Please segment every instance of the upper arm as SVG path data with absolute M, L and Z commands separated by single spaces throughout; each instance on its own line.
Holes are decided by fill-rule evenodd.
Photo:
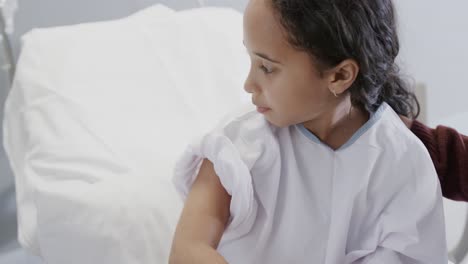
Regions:
M 216 174 L 212 163 L 205 158 L 202 164 L 198 175 L 187 197 L 176 231 L 174 239 L 173 250 L 178 246 L 193 243 L 202 243 L 216 249 L 228 222 L 230 215 L 230 202 L 231 198 L 222 185 L 219 178 Z

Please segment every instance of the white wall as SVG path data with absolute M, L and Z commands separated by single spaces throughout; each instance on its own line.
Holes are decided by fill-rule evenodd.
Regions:
M 468 76 L 468 16 L 466 12 L 468 8 L 468 0 L 450 0 L 446 1 L 434 0 L 395 0 L 399 17 L 400 33 L 402 48 L 400 56 L 403 67 L 416 81 L 426 83 L 428 90 L 428 123 L 434 125 L 439 121 L 461 111 L 468 111 L 468 84 L 465 80 Z

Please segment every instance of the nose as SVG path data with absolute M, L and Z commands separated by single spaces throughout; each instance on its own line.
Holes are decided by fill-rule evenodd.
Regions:
M 244 85 L 244 89 L 247 93 L 252 94 L 257 90 L 258 90 L 258 88 L 252 76 L 252 72 L 249 72 L 249 73 L 245 81 Z

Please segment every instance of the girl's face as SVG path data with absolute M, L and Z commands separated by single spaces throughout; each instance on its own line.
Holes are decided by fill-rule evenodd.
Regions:
M 287 35 L 270 5 L 270 0 L 250 0 L 244 15 L 244 43 L 251 59 L 251 66 L 249 74 L 245 82 L 245 90 L 252 95 L 252 100 L 258 111 L 264 114 L 268 121 L 277 126 L 282 127 L 319 119 L 333 107 L 334 97 L 329 88 L 329 77 L 326 72 L 321 76 L 311 57 L 308 53 L 295 49 L 288 43 Z

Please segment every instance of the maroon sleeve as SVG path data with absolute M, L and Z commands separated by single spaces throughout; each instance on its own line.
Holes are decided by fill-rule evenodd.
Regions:
M 450 199 L 460 201 L 468 201 L 468 136 L 460 134 L 454 129 L 442 126 L 439 126 L 435 129 L 430 128 L 417 121 L 414 121 L 411 128 L 412 132 L 422 141 L 428 150 L 435 166 L 441 185 L 443 196 Z

